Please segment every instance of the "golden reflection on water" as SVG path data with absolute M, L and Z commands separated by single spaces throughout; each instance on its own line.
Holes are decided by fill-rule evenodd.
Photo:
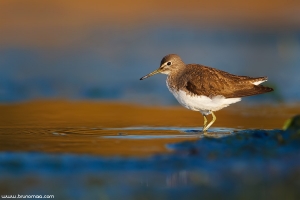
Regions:
M 147 156 L 159 153 L 165 153 L 169 151 L 166 147 L 166 144 L 188 140 L 198 140 L 194 137 L 180 138 L 170 136 L 186 134 L 181 132 L 173 127 L 189 127 L 193 130 L 201 130 L 203 119 L 200 113 L 191 111 L 180 107 L 159 107 L 141 106 L 126 104 L 107 102 L 101 102 L 53 101 L 34 101 L 18 104 L 0 105 L 0 151 L 23 151 L 65 153 L 93 154 L 107 156 Z M 237 104 L 216 113 L 217 120 L 213 127 L 235 128 L 246 129 L 244 128 L 269 129 L 282 128 L 284 121 L 288 118 L 296 114 L 300 113 L 300 108 L 296 106 L 279 105 L 275 106 L 269 105 L 251 107 Z M 136 139 L 123 139 L 121 137 L 106 138 L 102 136 L 117 136 L 119 135 L 162 135 L 170 137 L 160 138 Z M 156 129 L 150 127 L 166 127 L 168 128 Z

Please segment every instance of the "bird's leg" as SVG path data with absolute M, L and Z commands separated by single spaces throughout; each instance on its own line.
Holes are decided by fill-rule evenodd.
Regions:
M 203 132 L 205 128 L 206 127 L 207 121 L 206 115 L 203 115 L 204 119 Z
M 213 112 L 211 112 L 213 119 L 212 120 L 207 126 L 203 127 L 203 132 L 206 132 L 211 125 L 216 121 L 216 117 Z

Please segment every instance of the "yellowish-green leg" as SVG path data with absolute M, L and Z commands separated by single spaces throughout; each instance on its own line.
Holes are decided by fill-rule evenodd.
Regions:
M 206 132 L 211 125 L 216 121 L 216 117 L 212 111 L 211 113 L 213 118 L 211 122 L 207 125 L 204 126 L 203 128 L 203 132 Z M 206 117 L 205 116 L 205 121 L 204 119 L 205 125 L 207 121 Z
M 204 122 L 203 129 L 206 127 L 207 121 L 206 115 L 203 115 L 204 119 Z

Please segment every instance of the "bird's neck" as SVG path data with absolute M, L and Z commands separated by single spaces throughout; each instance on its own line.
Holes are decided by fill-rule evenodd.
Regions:
M 167 81 L 168 87 L 169 87 L 173 90 L 178 90 L 180 85 L 182 84 L 176 84 L 181 82 L 180 77 L 183 71 L 183 69 L 179 68 L 177 69 L 173 69 L 167 76 Z

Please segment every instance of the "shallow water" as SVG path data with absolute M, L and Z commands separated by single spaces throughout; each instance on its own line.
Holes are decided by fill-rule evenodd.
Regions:
M 204 136 L 201 132 L 202 128 L 203 118 L 200 113 L 191 111 L 180 107 L 150 107 L 116 103 L 78 102 L 56 101 L 38 101 L 19 104 L 0 105 L 0 109 L 2 113 L 0 123 L 0 151 L 23 151 L 62 153 L 71 153 L 90 154 L 106 156 L 118 155 L 139 156 L 148 156 L 160 153 L 165 153 L 170 151 L 165 147 L 166 144 L 188 140 L 196 140 Z M 295 106 L 262 106 L 258 107 L 244 106 L 233 106 L 216 113 L 217 120 L 209 131 L 214 133 L 218 132 L 217 136 L 227 135 L 235 130 L 248 128 L 257 129 L 268 129 L 281 128 L 285 120 L 297 113 L 299 109 Z
M 116 103 L 98 102 L 37 101 L 18 104 L 1 105 L 0 136 L 0 195 L 16 194 L 29 195 L 34 194 L 55 195 L 55 199 L 195 199 L 203 198 L 218 199 L 277 199 L 287 198 L 296 200 L 300 195 L 298 191 L 300 173 L 299 142 L 297 134 L 280 130 L 285 120 L 299 113 L 299 106 L 273 105 L 255 106 L 235 105 L 216 113 L 217 121 L 209 131 L 209 137 L 204 137 L 201 131 L 202 117 L 199 112 L 194 112 L 178 107 L 148 107 Z

